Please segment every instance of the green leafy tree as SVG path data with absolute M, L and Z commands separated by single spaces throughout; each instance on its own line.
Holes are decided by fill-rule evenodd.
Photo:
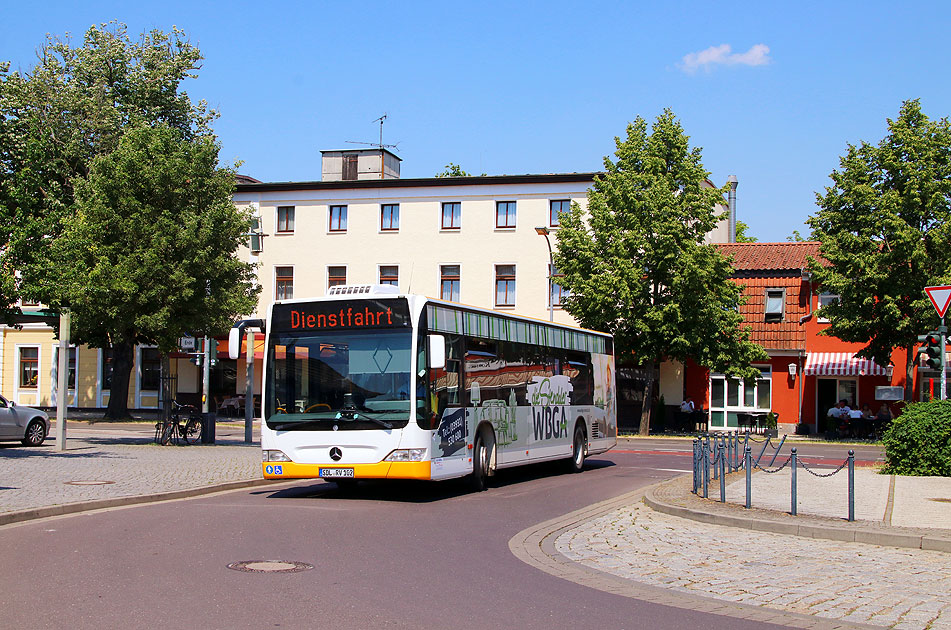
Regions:
M 737 220 L 736 225 L 735 242 L 742 243 L 749 243 L 758 242 L 758 238 L 747 234 L 749 227 L 744 221 Z
M 811 264 L 817 281 L 823 290 L 840 295 L 839 301 L 822 308 L 822 315 L 831 321 L 824 333 L 851 342 L 867 343 L 858 354 L 884 365 L 890 364 L 893 348 L 905 349 L 905 399 L 912 400 L 914 353 L 917 337 L 938 325 L 937 314 L 923 290 L 925 286 L 951 283 L 951 126 L 947 119 L 931 120 L 922 112 L 918 99 L 903 102 L 897 120 L 888 120 L 888 135 L 876 145 L 863 142 L 857 146 L 850 145 L 839 166 L 830 176 L 833 182 L 817 200 L 819 211 L 808 220 L 816 240 L 822 241 L 820 252 L 829 265 Z
M 709 173 L 702 166 L 700 148 L 689 148 L 689 140 L 671 110 L 664 110 L 648 132 L 646 121 L 639 117 L 627 127 L 626 139 L 616 138 L 615 160 L 605 157 L 605 173 L 597 178 L 588 193 L 587 213 L 576 204 L 561 219 L 554 262 L 565 277 L 559 282 L 571 292 L 564 302 L 566 309 L 584 326 L 613 333 L 620 361 L 629 357 L 644 365 L 667 359 L 690 360 L 739 378 L 759 375 L 750 362 L 768 358 L 764 350 L 750 341 L 738 310 L 742 288 L 731 280 L 732 267 L 714 246 L 704 245 L 704 238 L 723 217 L 718 208 L 724 192 L 704 185 Z M 649 417 L 641 423 L 641 432 L 646 434 Z
M 251 227 L 251 215 L 237 211 L 231 200 L 235 182 L 235 171 L 218 166 L 218 145 L 210 134 L 186 139 L 180 131 L 161 123 L 155 126 L 142 125 L 128 129 L 113 152 L 93 159 L 89 176 L 76 182 L 75 216 L 54 246 L 54 257 L 64 269 L 60 277 L 62 299 L 69 304 L 76 320 L 72 338 L 95 347 L 113 349 L 113 376 L 107 417 L 120 418 L 127 415 L 126 402 L 135 344 L 156 344 L 164 354 L 177 348 L 182 335 L 214 335 L 228 328 L 238 315 L 253 311 L 258 290 L 253 266 L 239 261 L 235 254 Z
M 464 170 L 458 165 L 451 162 L 445 166 L 445 170 L 435 175 L 436 178 L 453 177 L 470 177 L 472 174 Z M 485 176 L 484 172 L 481 176 Z
M 179 85 L 200 67 L 201 53 L 176 29 L 170 34 L 155 30 L 143 35 L 137 42 L 129 39 L 124 25 L 115 22 L 89 28 L 80 46 L 49 36 L 38 52 L 38 64 L 26 73 L 9 72 L 9 64 L 0 64 L 0 269 L 5 274 L 0 285 L 0 315 L 10 315 L 14 301 L 23 296 L 58 308 L 62 303 L 57 279 L 59 271 L 50 255 L 50 246 L 63 231 L 73 212 L 75 183 L 88 175 L 93 158 L 114 151 L 125 129 L 143 122 L 169 124 L 187 137 L 206 134 L 216 114 L 205 107 L 205 102 L 193 103 Z M 11 274 L 14 269 L 19 273 L 16 281 Z
M 90 27 L 76 48 L 68 41 L 49 37 L 39 51 L 38 65 L 26 72 L 10 72 L 7 64 L 0 66 L 0 272 L 0 317 L 14 311 L 12 304 L 20 297 L 31 298 L 57 309 L 68 305 L 73 311 L 73 337 L 77 342 L 114 351 L 113 378 L 108 417 L 126 417 L 127 393 L 134 343 L 154 343 L 167 352 L 181 334 L 217 333 L 227 328 L 235 316 L 253 310 L 253 268 L 232 258 L 242 233 L 248 232 L 248 218 L 230 203 L 235 173 L 217 166 L 218 148 L 209 124 L 218 116 L 202 102 L 194 103 L 180 86 L 200 68 L 202 56 L 177 28 L 170 33 L 153 30 L 132 41 L 121 23 Z

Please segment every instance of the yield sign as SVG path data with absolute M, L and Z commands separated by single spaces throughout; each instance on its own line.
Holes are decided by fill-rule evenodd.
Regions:
M 933 287 L 926 287 L 925 290 L 936 309 L 940 317 L 943 318 L 948 309 L 949 303 L 951 303 L 951 286 L 937 286 Z

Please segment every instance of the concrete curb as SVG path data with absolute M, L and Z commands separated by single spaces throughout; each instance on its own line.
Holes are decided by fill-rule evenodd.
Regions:
M 600 502 L 524 529 L 511 538 L 508 545 L 514 556 L 525 563 L 553 576 L 609 593 L 656 604 L 694 611 L 753 621 L 814 630 L 859 629 L 880 628 L 874 626 L 805 615 L 774 609 L 727 601 L 708 596 L 682 592 L 645 584 L 613 575 L 571 560 L 555 549 L 555 540 L 563 533 L 587 521 L 595 519 L 614 510 L 641 501 L 645 493 L 662 484 L 656 484 L 645 489 L 632 492 Z
M 728 526 L 758 531 L 846 542 L 855 542 L 886 546 L 927 550 L 951 553 L 951 537 L 902 531 L 894 527 L 892 532 L 882 528 L 872 528 L 844 523 L 840 526 L 819 524 L 815 522 L 804 522 L 798 523 L 773 520 L 756 516 L 748 516 L 741 514 L 715 513 L 668 503 L 656 497 L 656 490 L 666 484 L 681 483 L 689 474 L 676 479 L 649 487 L 645 492 L 644 501 L 650 508 L 663 513 L 704 523 Z M 746 510 L 737 505 L 736 510 Z M 722 506 L 731 504 L 716 504 Z
M 283 480 L 271 480 L 260 478 L 235 481 L 195 488 L 142 495 L 134 495 L 37 508 L 0 514 L 0 527 L 10 524 L 51 517 L 110 508 L 194 497 L 207 494 L 265 485 L 279 485 Z

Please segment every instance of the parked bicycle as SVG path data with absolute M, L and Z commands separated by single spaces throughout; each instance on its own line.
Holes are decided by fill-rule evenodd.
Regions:
M 189 405 L 182 405 L 176 401 L 172 401 L 172 411 L 168 418 L 161 422 L 156 423 L 155 441 L 162 445 L 166 445 L 173 441 L 178 444 L 181 439 L 187 444 L 195 444 L 200 440 L 202 427 L 201 422 L 201 416 L 196 407 Z

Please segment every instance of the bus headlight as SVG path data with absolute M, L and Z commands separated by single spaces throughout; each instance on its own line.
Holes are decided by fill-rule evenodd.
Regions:
M 415 449 L 400 449 L 392 451 L 385 459 L 384 461 L 393 462 L 413 462 L 422 461 L 425 457 L 427 449 L 423 448 L 417 448 Z
M 285 454 L 279 450 L 262 450 L 262 461 L 291 462 L 292 460 Z

